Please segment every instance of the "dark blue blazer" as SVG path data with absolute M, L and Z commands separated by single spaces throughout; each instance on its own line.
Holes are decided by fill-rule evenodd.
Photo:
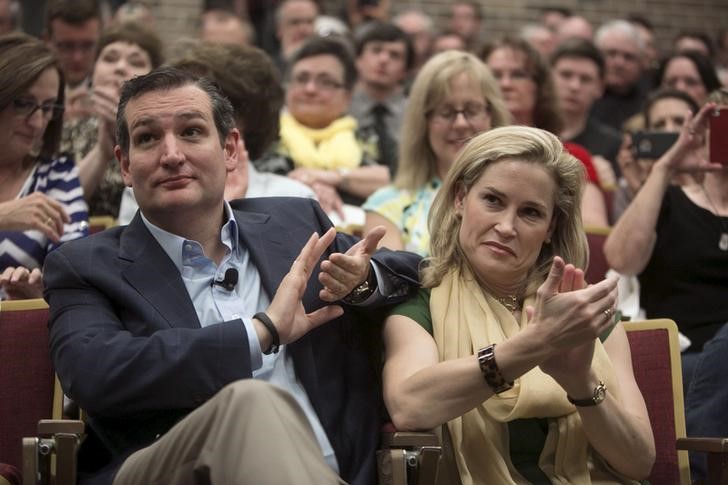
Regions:
M 103 473 L 91 474 L 89 483 L 108 483 L 127 454 L 147 445 L 230 382 L 251 377 L 247 336 L 239 319 L 202 328 L 178 270 L 137 215 L 129 226 L 115 228 L 87 238 L 67 243 L 48 255 L 44 269 L 45 297 L 50 306 L 50 351 L 64 391 L 88 413 L 90 428 L 110 454 L 104 460 L 96 454 L 85 467 L 97 468 L 107 465 Z M 376 367 L 362 335 L 378 326 L 376 321 L 368 322 L 357 309 L 347 308 L 343 316 L 310 332 L 288 347 L 297 373 L 335 450 L 342 478 L 352 484 L 368 484 L 376 482 L 375 457 L 380 422 L 381 394 Z M 280 198 L 236 200 L 233 204 L 241 239 L 260 273 L 264 288 L 271 297 L 312 232 L 323 233 L 332 225 L 316 202 L 306 199 Z M 417 283 L 418 255 L 380 250 L 373 257 L 402 294 L 389 299 L 387 303 L 398 303 Z M 308 312 L 326 304 L 319 297 L 318 265 L 302 300 Z M 339 233 L 329 252 L 344 252 L 357 240 Z

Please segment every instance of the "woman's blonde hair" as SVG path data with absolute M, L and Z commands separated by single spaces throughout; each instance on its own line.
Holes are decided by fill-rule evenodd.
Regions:
M 536 262 L 529 273 L 526 286 L 526 294 L 532 294 L 545 279 L 550 269 L 552 258 L 556 255 L 580 268 L 585 268 L 589 256 L 581 219 L 581 200 L 585 178 L 583 164 L 568 153 L 556 136 L 544 130 L 522 126 L 508 126 L 487 131 L 473 138 L 462 150 L 447 175 L 430 211 L 428 222 L 431 239 L 431 255 L 425 262 L 422 272 L 423 286 L 431 288 L 438 285 L 449 269 L 456 267 L 462 270 L 468 263 L 459 242 L 461 218 L 455 211 L 456 199 L 459 193 L 467 193 L 491 164 L 506 160 L 516 160 L 540 165 L 552 176 L 557 188 L 555 197 L 551 241 L 543 245 Z
M 460 51 L 450 50 L 433 56 L 420 70 L 411 88 L 403 123 L 399 152 L 399 161 L 394 185 L 398 188 L 414 190 L 424 185 L 436 175 L 436 156 L 431 147 L 428 137 L 428 118 L 431 112 L 441 104 L 450 93 L 450 81 L 462 73 L 466 73 L 475 84 L 479 86 L 482 95 L 487 105 L 491 120 L 491 127 L 505 126 L 510 123 L 510 115 L 505 105 L 497 82 L 488 68 L 474 55 Z

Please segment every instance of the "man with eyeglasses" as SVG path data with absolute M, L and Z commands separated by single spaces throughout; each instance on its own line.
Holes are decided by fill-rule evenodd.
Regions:
M 93 68 L 95 51 L 102 27 L 100 10 L 96 0 L 53 0 L 48 4 L 45 39 L 46 43 L 57 53 L 66 84 L 66 104 L 68 108 L 67 118 L 75 116 L 75 109 L 84 106 L 84 99 L 90 97 L 88 82 Z
M 275 13 L 276 35 L 280 44 L 280 49 L 276 61 L 281 72 L 285 72 L 288 62 L 296 50 L 310 37 L 315 33 L 314 25 L 319 12 L 316 2 L 309 0 L 284 0 L 280 4 Z
M 644 42 L 638 31 L 632 24 L 625 20 L 613 20 L 602 25 L 595 34 L 595 43 L 602 53 L 605 60 L 605 90 L 603 96 L 594 104 L 591 114 L 604 123 L 621 132 L 623 123 L 637 113 L 641 111 L 647 94 L 647 89 L 643 82 L 643 58 Z

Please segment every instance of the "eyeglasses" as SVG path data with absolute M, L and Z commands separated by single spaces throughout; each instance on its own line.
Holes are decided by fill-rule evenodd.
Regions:
M 76 51 L 83 53 L 89 53 L 93 51 L 96 47 L 96 42 L 92 41 L 83 41 L 79 42 L 67 41 L 61 41 L 55 42 L 53 44 L 59 53 L 67 55 L 72 53 Z
M 494 77 L 499 81 L 507 77 L 510 81 L 519 81 L 532 80 L 532 76 L 525 70 L 520 69 L 516 69 L 511 71 L 499 70 L 492 70 Z
M 317 89 L 331 91 L 343 88 L 344 84 L 325 75 L 312 76 L 312 75 L 306 72 L 302 72 L 292 76 L 290 81 L 291 85 L 297 88 L 301 88 L 307 86 L 312 81 Z
M 489 115 L 489 106 L 482 104 L 467 104 L 461 109 L 457 109 L 451 106 L 445 106 L 435 110 L 430 113 L 434 121 L 438 121 L 442 123 L 453 124 L 459 115 L 462 114 L 466 121 L 470 124 L 475 124 L 484 121 Z
M 57 119 L 64 113 L 64 106 L 60 104 L 50 103 L 37 104 L 34 99 L 23 98 L 13 99 L 13 107 L 17 115 L 25 117 L 26 119 L 32 117 L 37 110 L 41 110 L 42 117 L 46 120 Z

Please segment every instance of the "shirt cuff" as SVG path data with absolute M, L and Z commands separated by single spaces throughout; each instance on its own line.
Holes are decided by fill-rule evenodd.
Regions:
M 262 351 L 260 347 L 260 343 L 253 323 L 251 318 L 240 318 L 242 319 L 248 339 L 251 370 L 254 371 L 262 367 Z

